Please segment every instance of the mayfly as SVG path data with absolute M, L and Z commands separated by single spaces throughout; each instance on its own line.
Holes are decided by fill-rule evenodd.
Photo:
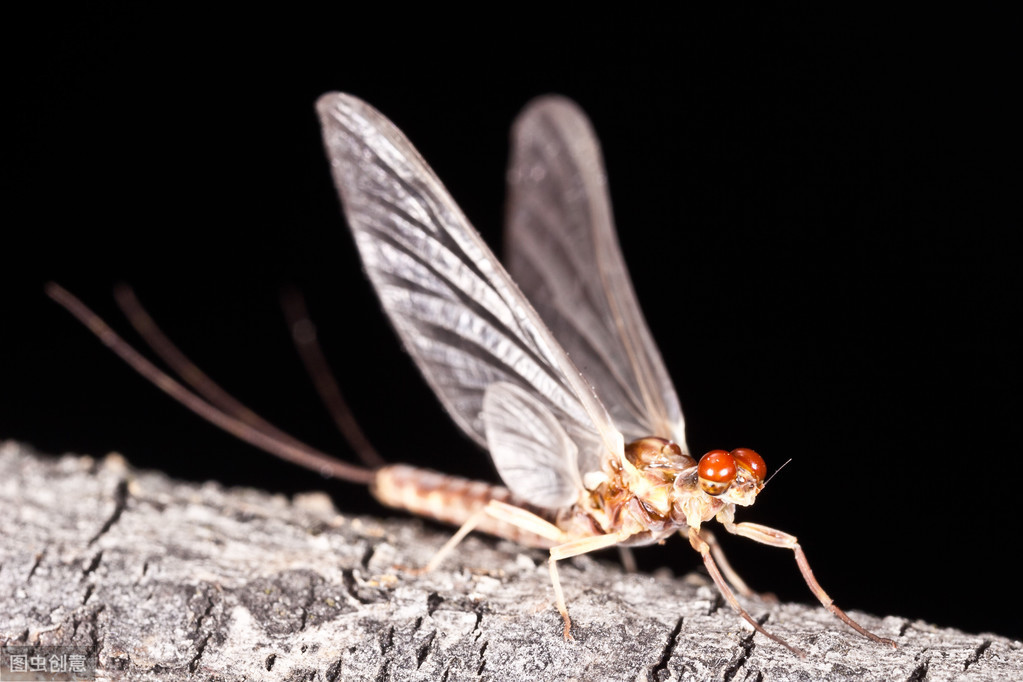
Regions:
M 335 459 L 282 433 L 225 394 L 172 346 L 130 295 L 122 292 L 121 305 L 153 348 L 204 397 L 193 393 L 147 361 L 69 293 L 52 283 L 47 291 L 138 371 L 201 416 L 272 453 L 329 475 L 368 485 L 382 503 L 461 526 L 425 569 L 435 568 L 470 531 L 477 530 L 549 550 L 549 570 L 565 639 L 571 639 L 571 621 L 558 574 L 557 561 L 609 547 L 658 543 L 678 532 L 699 552 L 712 579 L 727 603 L 757 631 L 802 656 L 804 652 L 765 630 L 740 604 L 734 593 L 753 594 L 727 562 L 707 523 L 715 519 L 730 533 L 792 551 L 805 581 L 823 606 L 867 639 L 894 646 L 894 642 L 867 631 L 838 608 L 818 583 L 795 536 L 761 525 L 734 521 L 735 507 L 752 505 L 765 483 L 766 462 L 753 449 L 713 450 L 697 460 L 688 452 L 679 400 L 638 306 L 615 233 L 598 143 L 584 114 L 567 99 L 546 96 L 531 103 L 515 122 L 508 183 L 506 271 L 405 136 L 377 110 L 349 94 L 327 94 L 317 104 L 334 179 L 367 274 L 404 345 L 452 418 L 470 438 L 488 450 L 505 487 L 477 483 L 404 465 L 355 466 Z

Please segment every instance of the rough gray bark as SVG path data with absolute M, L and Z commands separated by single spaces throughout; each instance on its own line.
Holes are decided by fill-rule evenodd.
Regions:
M 133 470 L 120 456 L 44 458 L 15 443 L 0 444 L 0 644 L 85 645 L 97 654 L 102 677 L 137 680 L 567 680 L 873 680 L 1018 679 L 1023 669 L 1023 644 L 1000 637 L 968 634 L 895 617 L 854 616 L 873 631 L 899 641 L 898 651 L 875 645 L 854 634 L 819 607 L 748 602 L 751 612 L 779 635 L 809 652 L 805 661 L 747 629 L 700 576 L 671 579 L 624 573 L 615 566 L 584 558 L 565 562 L 561 577 L 575 625 L 576 641 L 564 643 L 543 554 L 472 536 L 446 565 L 433 574 L 415 577 L 394 567 L 423 565 L 446 536 L 415 521 L 347 517 L 339 513 L 325 494 L 313 493 L 290 499 L 253 490 L 181 483 L 154 472 Z

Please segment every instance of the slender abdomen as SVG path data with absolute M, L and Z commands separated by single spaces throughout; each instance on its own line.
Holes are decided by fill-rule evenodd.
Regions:
M 405 465 L 389 465 L 378 470 L 370 488 L 372 493 L 382 504 L 456 526 L 460 526 L 490 501 L 495 500 L 526 509 L 552 523 L 551 512 L 526 505 L 515 499 L 509 490 L 502 487 Z M 530 547 L 549 548 L 555 544 L 550 540 L 488 515 L 482 516 L 475 529 L 499 537 Z

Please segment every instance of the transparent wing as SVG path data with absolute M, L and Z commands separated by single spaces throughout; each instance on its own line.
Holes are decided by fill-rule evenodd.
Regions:
M 510 488 L 528 502 L 542 507 L 557 508 L 577 501 L 579 489 L 583 487 L 576 460 L 577 448 L 558 422 L 540 399 L 516 385 L 499 382 L 487 387 L 483 401 L 483 414 L 489 447 L 500 476 Z
M 478 443 L 487 447 L 488 435 L 482 414 L 484 392 L 497 382 L 513 385 L 534 396 L 561 427 L 577 451 L 557 453 L 563 459 L 575 457 L 574 467 L 584 472 L 599 470 L 603 456 L 623 457 L 623 439 L 596 395 L 437 179 L 402 133 L 375 109 L 351 95 L 335 93 L 322 96 L 317 105 L 335 181 L 366 270 L 385 309 L 409 353 L 455 422 Z
M 561 97 L 546 97 L 533 101 L 520 115 L 513 128 L 512 155 L 509 171 L 505 258 L 510 272 L 549 328 L 607 405 L 614 423 L 628 441 L 650 435 L 672 438 L 686 452 L 683 415 L 673 386 L 638 305 L 615 233 L 599 145 L 587 119 L 575 104 Z

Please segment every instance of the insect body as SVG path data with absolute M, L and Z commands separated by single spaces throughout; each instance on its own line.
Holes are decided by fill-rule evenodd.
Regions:
M 490 454 L 507 489 L 399 465 L 361 468 L 334 459 L 287 437 L 228 398 L 185 359 L 165 352 L 169 343 L 129 299 L 125 310 L 154 348 L 206 398 L 200 398 L 151 365 L 67 292 L 52 284 L 48 292 L 84 322 L 138 371 L 205 418 L 277 455 L 347 480 L 369 484 L 380 502 L 462 526 L 425 569 L 433 568 L 474 528 L 550 551 L 549 568 L 566 639 L 571 639 L 571 622 L 557 572 L 557 561 L 610 546 L 650 544 L 679 532 L 701 555 L 710 574 L 727 602 L 758 631 L 803 656 L 803 652 L 764 630 L 740 605 L 732 590 L 753 594 L 727 563 L 706 523 L 716 519 L 728 532 L 793 551 L 804 580 L 825 607 L 864 636 L 881 643 L 895 644 L 868 632 L 837 608 L 815 579 L 795 537 L 764 526 L 734 522 L 735 507 L 751 505 L 764 485 L 765 461 L 752 449 L 712 450 L 697 461 L 686 449 L 682 409 L 635 298 L 614 230 L 598 144 L 584 115 L 569 101 L 551 96 L 531 103 L 515 123 L 509 179 L 506 272 L 405 136 L 377 111 L 352 95 L 334 94 L 323 96 L 317 106 L 335 181 L 367 273 L 402 342 L 455 422 Z

